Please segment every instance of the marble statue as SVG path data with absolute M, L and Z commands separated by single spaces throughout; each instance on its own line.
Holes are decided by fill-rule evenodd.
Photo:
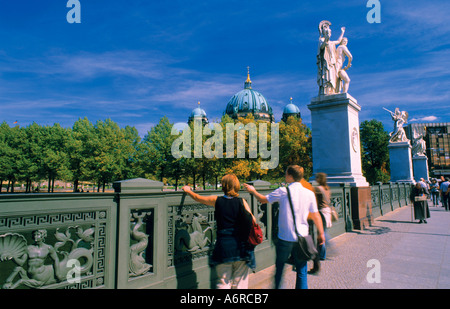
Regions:
M 343 93 L 347 93 L 349 88 L 350 79 L 346 71 L 351 67 L 351 63 L 353 59 L 352 55 L 347 46 L 348 40 L 345 36 L 341 41 L 339 46 L 337 49 L 337 66 L 338 72 L 339 82 L 337 86 L 338 87 L 337 91 L 338 93 L 342 90 Z M 346 67 L 343 68 L 346 56 L 348 59 L 348 63 Z
M 401 111 L 397 107 L 394 112 L 388 110 L 384 108 L 387 111 L 391 114 L 391 117 L 394 122 L 394 131 L 390 133 L 390 138 L 389 142 L 392 143 L 403 142 L 407 142 L 409 141 L 403 128 L 403 125 L 407 123 L 408 117 L 408 113 L 405 111 Z
M 422 156 L 426 156 L 425 152 L 426 150 L 426 144 L 423 138 L 424 138 L 424 134 L 419 134 L 416 132 L 414 132 L 412 139 L 412 149 L 411 149 L 413 157 Z
M 319 43 L 317 57 L 318 74 L 317 78 L 317 82 L 319 86 L 319 95 L 339 94 L 341 80 L 347 80 L 344 87 L 348 92 L 349 78 L 345 71 L 350 67 L 352 57 L 346 46 L 347 40 L 342 42 L 345 31 L 345 27 L 341 27 L 341 34 L 337 41 L 331 41 L 331 23 L 325 20 L 320 22 L 319 27 Z M 343 69 L 342 68 L 346 55 L 349 59 L 349 65 Z M 341 48 L 339 51 L 340 55 L 339 55 L 335 45 L 341 44 Z

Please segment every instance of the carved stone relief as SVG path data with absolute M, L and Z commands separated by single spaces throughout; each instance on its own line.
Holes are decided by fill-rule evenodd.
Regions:
M 181 207 L 177 206 L 173 206 L 169 207 L 168 256 L 169 260 L 167 265 L 172 266 L 179 263 L 188 262 L 193 259 L 207 257 L 210 250 L 215 241 L 216 225 L 214 218 L 214 208 L 200 204 L 195 205 L 186 205 Z
M 257 210 L 254 214 L 255 217 L 263 233 L 263 240 L 267 239 L 267 220 L 265 216 L 266 211 L 264 210 L 267 209 L 267 204 L 261 204 L 258 200 L 257 202 Z
M 67 280 L 69 280 L 69 272 L 73 269 L 68 262 L 76 260 L 80 264 L 79 275 L 92 275 L 91 271 L 93 264 L 93 240 L 94 228 L 83 229 L 80 225 L 73 227 L 68 227 L 65 231 L 61 232 L 58 228 L 53 236 L 59 241 L 52 245 L 46 243 L 46 239 L 48 234 L 46 229 L 34 230 L 32 233 L 33 243 L 28 246 L 26 238 L 22 235 L 17 233 L 7 233 L 0 236 L 0 262 L 11 260 L 17 265 L 3 284 L 2 288 L 7 289 L 14 289 L 20 286 L 24 285 L 31 288 L 40 288 L 44 286 Z M 74 241 L 72 235 L 73 231 L 76 236 Z M 84 242 L 84 246 L 80 245 Z M 86 244 L 89 248 L 85 248 Z M 51 262 L 47 262 L 50 258 Z
M 142 231 L 144 223 L 144 220 L 152 214 L 152 211 L 145 211 L 143 212 L 133 212 L 130 214 L 131 220 L 131 225 L 130 236 L 131 240 L 130 247 L 129 274 L 130 277 L 135 277 L 147 274 L 151 269 L 152 265 L 146 262 L 150 258 L 146 255 L 152 255 L 153 251 L 152 249 L 149 254 L 146 252 L 148 248 L 149 240 L 149 235 Z
M 89 288 L 102 286 L 104 282 L 107 238 L 106 229 L 106 211 L 50 214 L 4 217 L 0 219 L 0 288 L 6 289 L 27 288 Z

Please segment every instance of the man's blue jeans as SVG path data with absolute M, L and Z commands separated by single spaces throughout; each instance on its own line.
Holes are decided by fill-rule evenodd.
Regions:
M 297 242 L 291 242 L 278 239 L 276 247 L 276 261 L 275 284 L 275 288 L 280 289 L 284 266 L 290 256 L 294 246 Z M 297 274 L 296 285 L 295 289 L 308 289 L 307 280 L 307 261 L 298 260 L 294 258 Z

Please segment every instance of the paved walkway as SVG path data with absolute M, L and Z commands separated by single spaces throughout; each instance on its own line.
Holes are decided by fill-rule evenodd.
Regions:
M 374 220 L 372 226 L 362 231 L 355 231 L 343 234 L 331 240 L 329 246 L 327 260 L 321 262 L 321 271 L 318 276 L 308 275 L 308 284 L 310 289 L 450 289 L 450 212 L 446 212 L 443 207 L 435 207 L 430 205 L 430 217 L 427 224 L 418 224 L 416 220 L 411 222 L 411 206 L 405 206 Z M 268 268 L 250 276 L 249 288 L 258 289 L 273 289 L 273 282 L 274 266 Z M 295 285 L 295 273 L 290 265 L 285 268 L 283 288 L 292 289 Z M 373 259 L 379 260 L 379 273 L 380 283 L 369 283 L 367 278 L 376 278 L 375 274 L 376 266 L 366 264 Z M 312 267 L 312 262 L 309 262 L 308 270 Z

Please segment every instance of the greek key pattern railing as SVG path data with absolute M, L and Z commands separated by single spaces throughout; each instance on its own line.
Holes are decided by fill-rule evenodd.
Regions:
M 32 215 L 20 216 L 6 217 L 0 218 L 0 231 L 4 230 L 26 228 L 36 228 L 42 226 L 47 226 L 57 224 L 79 224 L 88 221 L 95 221 L 97 216 L 102 217 L 106 216 L 106 213 L 103 212 L 101 215 L 94 211 L 92 212 L 64 213 L 54 214 Z

